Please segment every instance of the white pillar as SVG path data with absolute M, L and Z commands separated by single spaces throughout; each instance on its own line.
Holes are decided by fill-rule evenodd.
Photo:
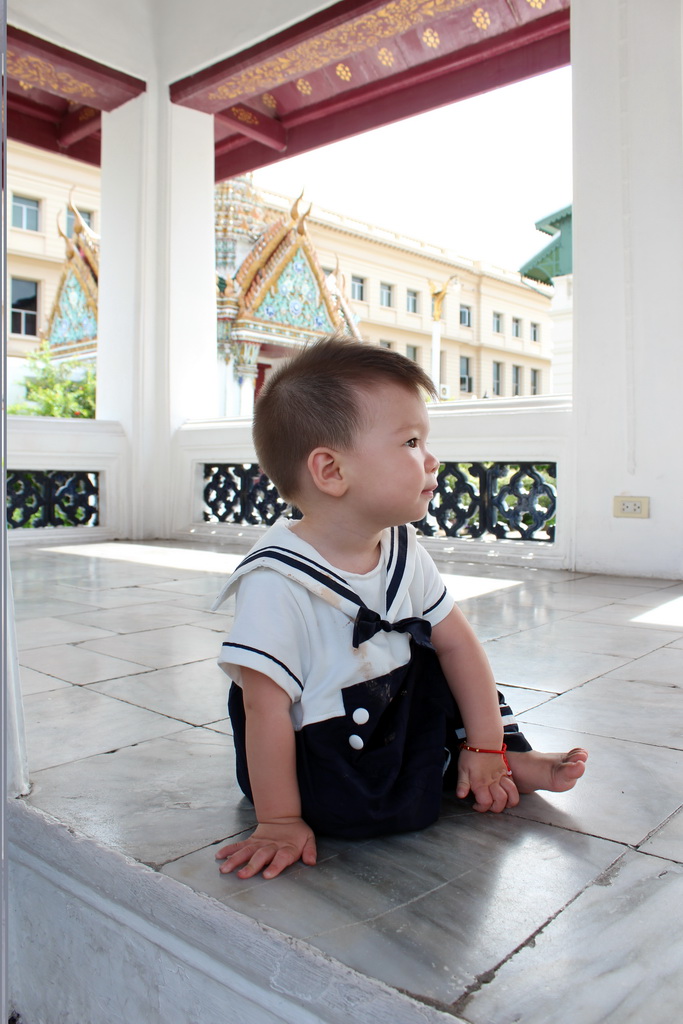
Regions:
M 683 118 L 681 60 L 681 0 L 660 0 L 654 5 L 635 0 L 572 0 L 572 55 L 574 86 L 574 378 L 576 473 L 575 565 L 582 570 L 679 578 L 683 575 L 683 532 L 680 527 L 683 487 L 681 468 L 683 347 L 680 338 L 683 267 Z M 652 510 L 649 520 L 630 520 L 613 518 L 614 495 L 649 496 Z
M 125 535 L 132 539 L 164 537 L 169 531 L 170 441 L 173 432 L 185 419 L 211 417 L 217 413 L 215 288 L 213 222 L 213 125 L 211 116 L 171 105 L 164 88 L 149 82 L 147 92 L 114 112 L 103 115 L 102 176 L 102 243 L 99 300 L 98 377 L 98 417 L 121 421 L 129 439 L 130 459 L 126 476 Z
M 1 798 L 15 798 L 28 793 L 30 789 L 29 774 L 24 726 L 24 719 L 20 673 L 14 617 L 14 611 L 7 531 L 4 530 L 4 563 L 6 567 L 6 623 L 5 638 L 6 642 L 5 663 L 7 683 L 6 694 L 6 708 L 5 737 L 6 749 L 1 750 L 4 757 L 4 765 L 0 767 L 0 773 L 6 785 L 6 793 L 0 794 Z
M 431 377 L 438 394 L 440 394 L 440 370 L 441 336 L 442 322 L 440 317 L 432 319 L 431 358 Z

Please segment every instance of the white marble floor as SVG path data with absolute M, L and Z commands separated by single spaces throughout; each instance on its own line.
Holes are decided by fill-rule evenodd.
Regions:
M 232 742 L 225 707 L 228 682 L 214 663 L 231 610 L 210 613 L 211 601 L 239 557 L 226 551 L 159 543 L 82 545 L 39 549 L 14 548 L 11 556 L 32 788 L 28 801 L 85 834 L 353 967 L 475 1024 L 669 1023 L 679 1018 L 683 982 L 683 583 L 442 562 L 441 570 L 484 643 L 497 677 L 535 747 L 557 750 L 582 745 L 591 750 L 588 775 L 571 794 L 525 797 L 518 808 L 499 816 L 480 816 L 466 804 L 446 799 L 441 821 L 423 832 L 368 842 L 321 841 L 317 867 L 294 867 L 272 882 L 219 875 L 213 856 L 218 843 L 249 830 L 254 814 L 232 780 Z

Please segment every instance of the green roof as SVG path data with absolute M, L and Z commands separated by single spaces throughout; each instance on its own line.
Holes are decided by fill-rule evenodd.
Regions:
M 522 276 L 547 284 L 552 284 L 555 277 L 572 274 L 572 209 L 570 205 L 537 221 L 534 227 L 552 236 L 552 240 L 539 252 L 519 269 Z

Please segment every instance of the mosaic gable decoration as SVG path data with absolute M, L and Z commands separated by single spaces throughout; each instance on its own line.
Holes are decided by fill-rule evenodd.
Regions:
M 285 268 L 276 283 L 256 311 L 256 316 L 270 321 L 313 330 L 331 332 L 334 328 L 320 293 L 320 289 L 313 272 L 300 248 Z
M 217 299 L 218 314 L 217 337 L 219 350 L 232 365 L 238 379 L 257 374 L 259 365 L 269 366 L 271 360 L 281 358 L 312 339 L 339 329 L 361 340 L 344 293 L 344 283 L 337 271 L 327 276 L 322 269 L 305 223 L 311 208 L 300 214 L 298 198 L 289 212 L 282 214 L 265 204 L 254 189 L 250 174 L 217 185 L 215 202 L 216 220 Z
M 59 231 L 66 243 L 67 252 L 64 267 L 46 332 L 46 340 L 61 356 L 72 355 L 90 355 L 95 352 L 98 329 L 98 317 L 97 310 L 100 239 L 84 221 L 75 205 L 70 201 L 69 205 L 74 215 L 74 234 L 70 239 L 59 226 Z

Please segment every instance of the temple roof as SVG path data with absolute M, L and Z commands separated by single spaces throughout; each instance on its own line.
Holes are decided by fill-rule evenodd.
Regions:
M 554 278 L 572 273 L 572 209 L 570 205 L 536 222 L 535 227 L 539 230 L 552 236 L 552 240 L 538 253 L 519 269 L 522 276 L 547 284 L 552 284 Z
M 67 253 L 60 281 L 45 335 L 50 346 L 62 355 L 91 354 L 95 351 L 98 328 L 97 310 L 100 239 L 84 221 L 75 205 L 70 201 L 69 205 L 74 215 L 74 228 L 73 237 L 69 238 L 58 225 L 59 232 L 65 240 Z
M 277 215 L 267 209 L 254 191 L 235 187 L 242 178 L 216 186 L 216 230 L 219 313 L 231 325 L 222 340 L 234 342 L 259 342 L 266 345 L 288 348 L 308 341 L 312 338 L 340 330 L 360 339 L 353 316 L 344 294 L 344 282 L 338 270 L 326 275 L 321 266 L 305 223 L 311 207 L 303 213 L 299 211 L 300 196 L 287 214 Z M 249 193 L 253 204 L 261 209 L 261 221 L 271 219 L 242 258 L 238 259 L 238 223 L 259 223 L 255 212 L 247 208 L 245 200 Z M 240 214 L 230 212 L 226 198 L 231 192 Z

